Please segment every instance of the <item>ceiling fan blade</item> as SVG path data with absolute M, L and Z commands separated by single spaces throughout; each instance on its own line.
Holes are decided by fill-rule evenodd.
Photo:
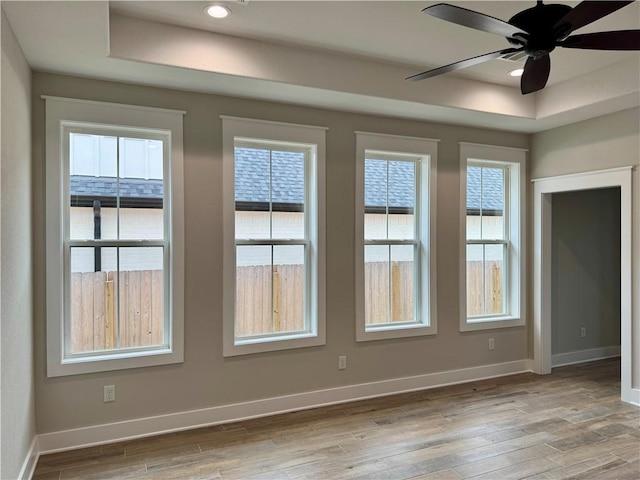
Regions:
M 640 50 L 640 30 L 623 30 L 621 31 L 612 31 L 592 33 L 591 34 L 573 35 L 569 37 L 558 45 L 566 48 L 585 49 L 608 50 Z
M 441 3 L 426 8 L 422 10 L 426 14 L 460 25 L 479 30 L 500 35 L 506 37 L 528 36 L 527 32 L 515 26 L 496 18 L 463 8 L 443 3 Z
M 521 78 L 521 90 L 522 94 L 532 93 L 540 90 L 544 88 L 548 79 L 550 71 L 550 56 L 547 54 L 539 58 L 529 57 L 525 64 L 524 72 Z
M 561 33 L 560 37 L 567 35 L 569 33 L 608 15 L 620 9 L 633 2 L 635 0 L 617 1 L 596 1 L 588 0 L 580 3 L 569 12 L 555 24 L 554 29 Z
M 509 48 L 474 57 L 430 70 L 406 78 L 406 80 L 416 81 L 421 80 L 442 74 L 461 69 L 485 62 L 494 59 L 498 58 L 506 54 L 518 52 L 523 50 L 523 48 Z

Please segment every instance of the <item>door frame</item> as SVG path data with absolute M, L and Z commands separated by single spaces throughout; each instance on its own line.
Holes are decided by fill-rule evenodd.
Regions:
M 538 374 L 551 374 L 551 259 L 552 201 L 551 197 L 552 193 L 619 187 L 621 195 L 621 377 L 621 397 L 622 401 L 638 404 L 637 392 L 632 387 L 632 218 L 632 177 L 633 167 L 627 167 L 542 178 L 532 180 L 534 185 L 533 292 L 533 323 L 534 357 L 532 364 L 533 371 Z

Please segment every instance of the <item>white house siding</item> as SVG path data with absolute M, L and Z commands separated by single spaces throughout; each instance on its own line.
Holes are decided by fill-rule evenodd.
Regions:
M 163 209 L 135 208 L 120 208 L 120 239 L 163 239 Z M 133 248 L 121 248 L 120 259 L 120 271 L 145 270 L 161 270 L 163 266 L 162 247 L 135 247 Z M 70 231 L 71 239 L 94 239 L 94 216 L 92 207 L 70 207 Z M 94 255 L 93 248 L 73 248 L 71 258 L 71 272 L 94 272 Z M 101 239 L 117 239 L 117 216 L 115 208 L 101 208 Z M 117 266 L 116 248 L 102 248 L 102 271 L 117 271 Z
M 162 209 L 137 208 L 122 208 L 120 212 L 120 238 L 135 239 L 161 239 L 163 234 L 163 213 Z M 237 211 L 236 216 L 236 238 L 249 239 L 265 238 L 269 236 L 269 212 Z M 120 255 L 120 270 L 153 270 L 162 268 L 162 253 L 160 248 L 138 248 L 135 255 Z M 272 212 L 274 238 L 285 239 L 303 238 L 303 214 L 299 212 Z M 72 239 L 93 239 L 93 209 L 89 207 L 70 207 L 70 231 Z M 391 214 L 388 218 L 390 235 L 396 239 L 409 239 L 413 237 L 414 228 L 412 215 L 400 214 Z M 369 239 L 383 239 L 386 235 L 386 216 L 379 214 L 365 214 L 365 232 Z M 93 250 L 88 248 L 73 249 L 71 266 L 73 272 L 89 272 L 94 270 Z M 253 251 L 246 247 L 236 261 L 238 266 L 266 265 L 270 263 L 270 256 L 266 256 L 263 248 L 254 247 Z M 117 223 L 115 208 L 101 208 L 101 238 L 112 239 L 117 237 Z M 280 247 L 280 255 L 277 251 L 277 264 L 284 265 L 303 264 L 303 250 L 299 248 L 290 248 Z M 498 216 L 482 217 L 484 238 L 502 238 L 502 217 Z M 115 249 L 102 248 L 102 270 L 107 271 L 116 271 Z M 467 227 L 470 238 L 480 238 L 480 216 L 467 216 Z M 389 260 L 385 249 L 370 249 L 367 255 L 367 262 L 382 262 Z M 413 261 L 411 249 L 397 249 L 394 253 L 394 261 Z M 470 250 L 467 256 L 467 261 L 482 261 L 482 255 L 476 250 Z M 495 253 L 488 249 L 485 253 L 485 260 L 503 260 Z
M 471 239 L 479 239 L 481 222 L 482 220 L 482 235 L 484 239 L 500 239 L 504 238 L 503 227 L 503 216 L 486 216 L 482 217 L 473 215 L 467 216 L 467 237 Z M 502 249 L 498 247 L 484 249 L 484 261 L 499 261 L 503 260 L 502 255 Z M 479 245 L 477 248 L 471 248 L 467 249 L 467 261 L 482 261 L 482 249 Z

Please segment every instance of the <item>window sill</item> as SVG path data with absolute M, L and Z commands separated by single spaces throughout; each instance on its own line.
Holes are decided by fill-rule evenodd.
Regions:
M 363 331 L 359 329 L 356 336 L 356 341 L 358 342 L 379 340 L 401 338 L 432 335 L 436 335 L 436 327 L 422 324 L 400 325 L 380 326 L 366 329 Z
M 302 333 L 285 336 L 265 337 L 247 339 L 235 340 L 232 345 L 224 345 L 223 352 L 223 356 L 227 357 L 266 352 L 325 345 L 326 343 L 324 335 L 312 333 Z
M 100 355 L 84 356 L 76 356 L 64 359 L 60 362 L 48 365 L 47 376 L 54 377 L 101 372 L 180 363 L 184 361 L 182 352 L 173 351 L 169 348 L 160 348 L 151 350 L 142 351 L 110 353 Z
M 466 318 L 462 319 L 460 327 L 460 331 L 464 332 L 469 331 L 473 331 L 494 329 L 516 327 L 525 326 L 525 319 L 517 316 L 500 316 L 498 317 L 485 317 L 473 320 Z

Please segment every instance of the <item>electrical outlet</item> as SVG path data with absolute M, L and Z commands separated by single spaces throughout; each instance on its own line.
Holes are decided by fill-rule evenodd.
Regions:
M 587 334 L 586 336 L 586 327 L 582 326 L 580 330 L 580 334 L 581 338 L 586 338 Z
M 495 343 L 494 338 L 489 338 L 488 343 L 488 349 L 490 350 L 494 350 L 495 348 Z
M 115 400 L 115 385 L 107 385 L 109 386 L 104 386 L 104 402 L 114 402 Z
M 338 369 L 341 370 L 345 370 L 347 367 L 347 359 L 346 355 L 342 355 L 338 357 Z

